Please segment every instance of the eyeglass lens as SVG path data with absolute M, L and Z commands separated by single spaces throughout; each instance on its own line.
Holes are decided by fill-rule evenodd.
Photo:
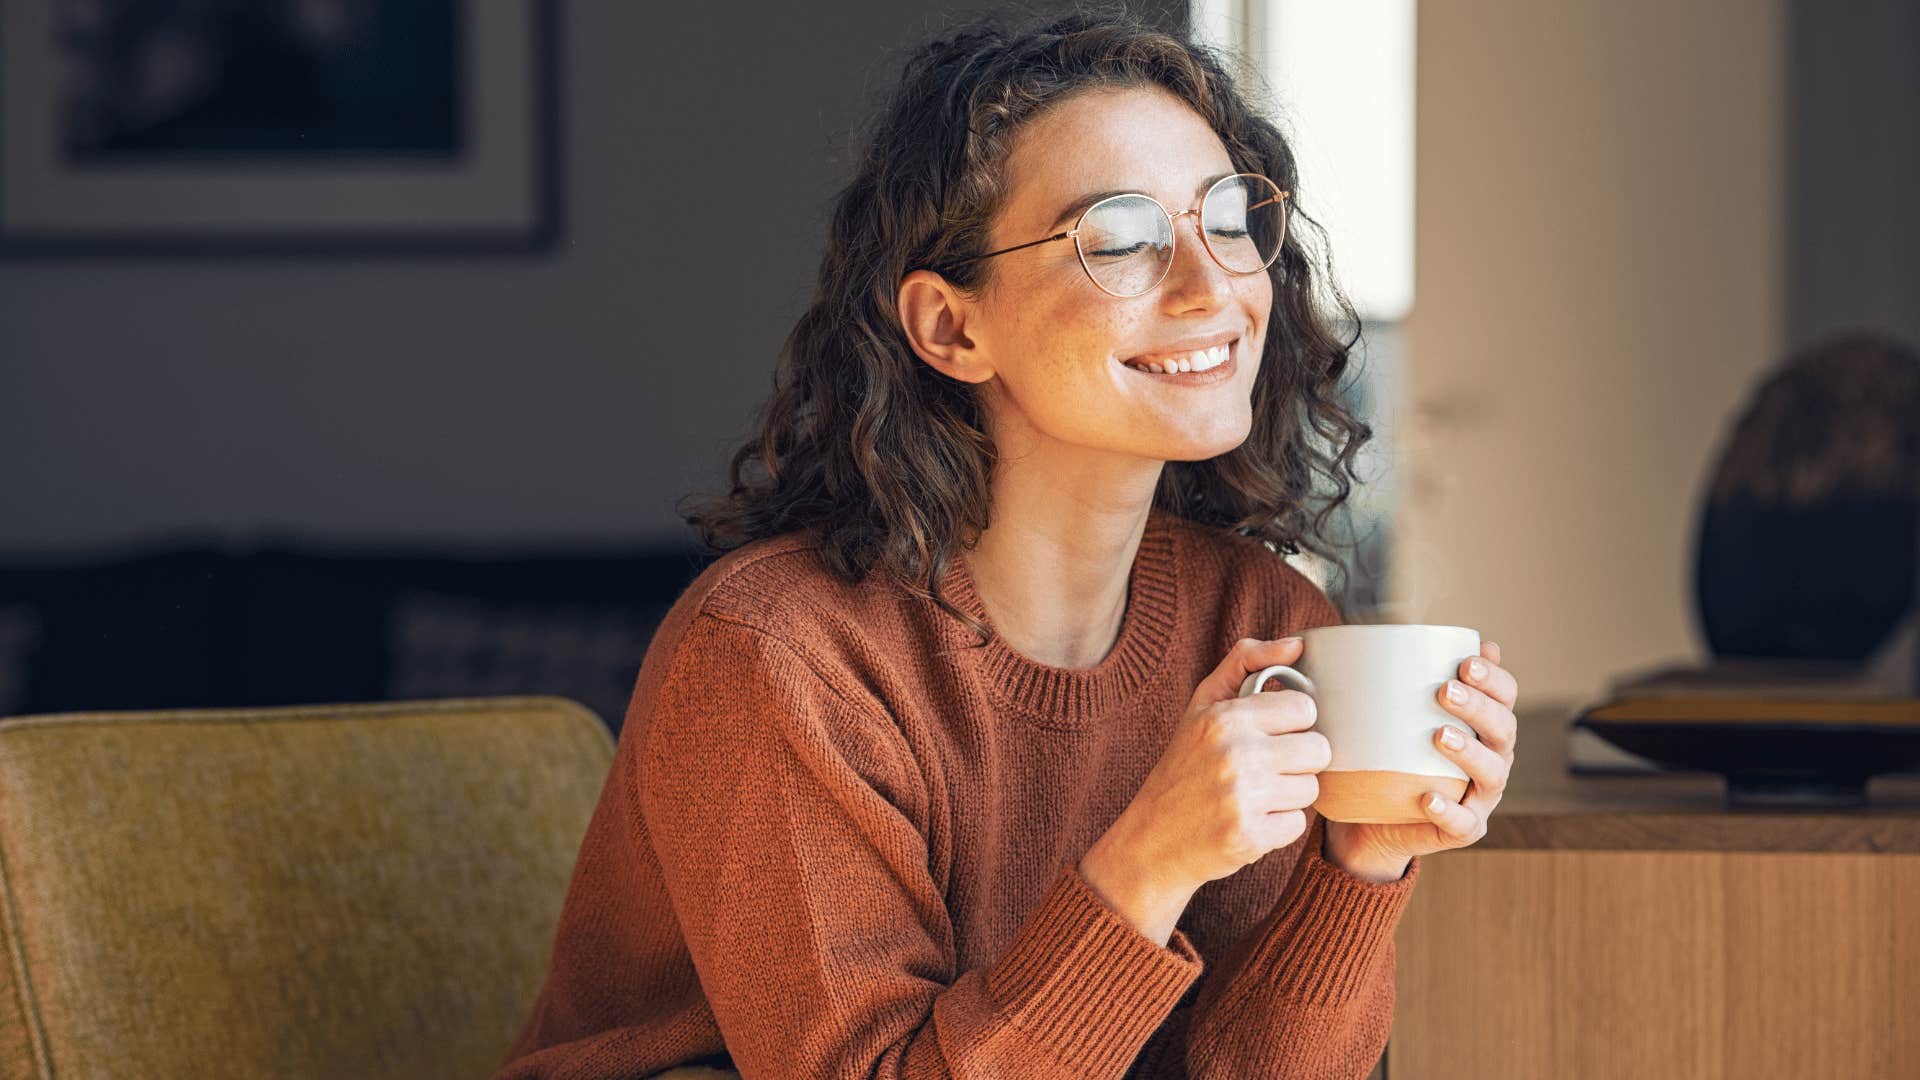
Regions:
M 1174 247 L 1174 230 L 1167 212 L 1149 197 L 1130 194 L 1107 199 L 1089 210 L 1076 237 L 1084 265 L 1099 286 L 1119 296 L 1139 295 L 1155 287 L 1170 269 Z M 1264 177 L 1248 174 L 1226 178 L 1209 189 L 1201 208 L 1200 224 L 1206 245 L 1222 266 L 1234 273 L 1251 273 L 1264 269 L 1277 257 L 1284 235 L 1287 206 L 1276 185 Z

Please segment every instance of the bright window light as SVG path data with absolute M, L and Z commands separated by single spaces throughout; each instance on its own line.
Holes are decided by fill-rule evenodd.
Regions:
M 1339 281 L 1366 321 L 1397 322 L 1407 315 L 1413 300 L 1415 0 L 1192 0 L 1191 15 L 1195 37 L 1254 67 L 1270 88 L 1281 111 L 1274 119 L 1291 139 L 1300 169 L 1303 207 L 1327 229 Z

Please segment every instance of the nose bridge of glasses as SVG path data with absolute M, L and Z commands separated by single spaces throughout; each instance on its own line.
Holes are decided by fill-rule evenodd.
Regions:
M 1176 233 L 1180 218 L 1193 216 L 1193 238 L 1198 243 L 1190 244 L 1174 243 L 1174 250 L 1162 274 L 1171 272 L 1172 264 L 1181 258 L 1181 248 L 1187 248 L 1189 256 L 1198 256 L 1203 266 L 1210 262 L 1222 270 L 1230 271 L 1218 258 L 1204 235 L 1205 223 L 1202 215 L 1203 205 L 1190 208 L 1169 214 L 1169 219 L 1173 223 Z

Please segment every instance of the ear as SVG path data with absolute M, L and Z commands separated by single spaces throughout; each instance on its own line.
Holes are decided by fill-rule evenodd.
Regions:
M 967 320 L 973 306 L 946 280 L 932 271 L 922 269 L 909 272 L 902 281 L 897 298 L 897 306 L 906 335 L 912 348 L 926 362 L 949 377 L 969 383 L 982 383 L 993 377 L 995 372 L 967 331 Z

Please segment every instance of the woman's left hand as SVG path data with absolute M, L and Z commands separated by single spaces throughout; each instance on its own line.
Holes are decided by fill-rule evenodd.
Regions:
M 1468 737 L 1458 749 L 1448 746 L 1441 737 L 1452 728 L 1446 724 L 1433 734 L 1434 746 L 1464 770 L 1471 781 L 1459 804 L 1440 798 L 1440 810 L 1430 810 L 1431 791 L 1421 799 L 1430 821 L 1393 824 L 1350 823 L 1329 820 L 1326 824 L 1325 857 L 1352 872 L 1382 871 L 1396 877 L 1412 856 L 1469 846 L 1485 835 L 1488 818 L 1503 796 L 1514 758 L 1517 724 L 1513 710 L 1519 690 L 1516 679 L 1499 665 L 1501 650 L 1495 642 L 1482 642 L 1480 657 L 1463 660 L 1456 680 L 1451 680 L 1436 693 L 1441 706 L 1467 723 L 1478 735 L 1478 741 Z M 1465 700 L 1458 704 L 1448 698 L 1448 689 L 1463 688 Z

